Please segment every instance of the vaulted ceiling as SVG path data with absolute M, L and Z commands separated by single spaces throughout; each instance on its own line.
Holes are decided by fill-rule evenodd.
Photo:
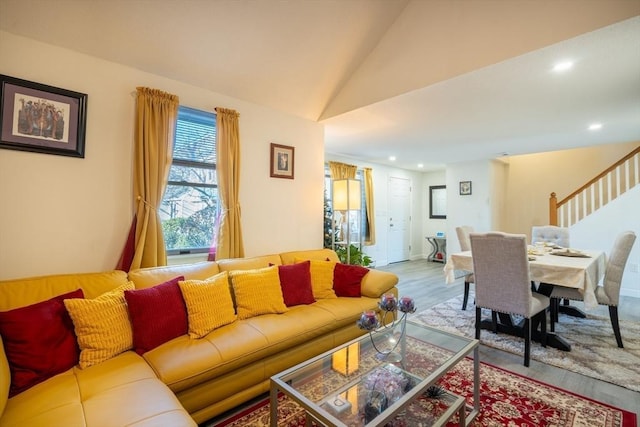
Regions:
M 392 154 L 398 167 L 428 170 L 446 163 L 601 144 L 640 141 L 640 0 L 298 0 L 128 0 L 0 0 L 0 29 L 154 73 L 325 124 L 326 151 L 387 165 Z M 556 61 L 572 60 L 574 68 L 561 74 L 551 71 Z M 593 121 L 603 124 L 598 133 L 586 130 Z

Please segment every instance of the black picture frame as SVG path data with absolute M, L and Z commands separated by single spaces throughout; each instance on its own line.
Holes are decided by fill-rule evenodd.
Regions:
M 290 179 L 294 179 L 294 175 L 295 147 L 271 143 L 270 146 L 270 177 Z
M 462 195 L 471 195 L 472 193 L 472 182 L 470 181 L 461 181 L 459 184 L 459 194 Z
M 86 117 L 87 111 L 87 94 L 77 92 L 0 74 L 0 148 L 31 152 L 84 158 L 85 152 Z
M 429 219 L 446 219 L 446 185 L 439 185 L 437 186 L 429 186 Z

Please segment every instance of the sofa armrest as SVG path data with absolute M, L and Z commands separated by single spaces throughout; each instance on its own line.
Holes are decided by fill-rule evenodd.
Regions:
M 389 272 L 373 269 L 371 269 L 363 278 L 361 284 L 361 295 L 372 298 L 378 298 L 395 287 L 398 282 L 398 276 Z
M 4 345 L 0 336 L 0 418 L 1 418 L 7 403 L 10 386 L 11 378 L 10 370 L 8 360 L 4 349 Z

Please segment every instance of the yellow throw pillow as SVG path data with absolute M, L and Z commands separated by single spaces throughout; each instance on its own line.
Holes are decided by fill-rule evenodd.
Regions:
M 236 316 L 231 296 L 227 272 L 223 272 L 204 280 L 194 280 L 180 281 L 179 284 L 187 309 L 188 317 L 188 333 L 191 339 L 201 338 L 213 330 L 236 320 Z
M 240 319 L 245 319 L 263 314 L 274 313 L 283 313 L 288 310 L 285 304 L 279 279 L 278 266 L 272 266 L 258 269 L 231 271 L 230 275 L 234 292 L 238 317 Z
M 128 311 L 124 295 L 124 290 L 134 290 L 134 282 L 129 282 L 94 299 L 65 299 L 64 304 L 73 322 L 76 336 L 80 350 L 79 363 L 81 369 L 103 362 L 133 347 L 132 329 L 129 318 Z
M 313 295 L 315 299 L 326 299 L 337 298 L 337 297 L 333 288 L 333 282 L 334 270 L 336 263 L 331 261 L 310 260 L 310 269 Z M 295 262 L 297 263 L 306 261 L 308 260 L 298 259 L 296 258 Z

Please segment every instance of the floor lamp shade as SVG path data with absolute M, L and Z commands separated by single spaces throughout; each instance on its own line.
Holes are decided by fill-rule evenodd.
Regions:
M 333 196 L 332 200 L 333 204 L 333 209 L 338 211 L 355 210 L 361 210 L 361 183 L 359 180 L 351 179 L 339 179 L 333 181 Z

